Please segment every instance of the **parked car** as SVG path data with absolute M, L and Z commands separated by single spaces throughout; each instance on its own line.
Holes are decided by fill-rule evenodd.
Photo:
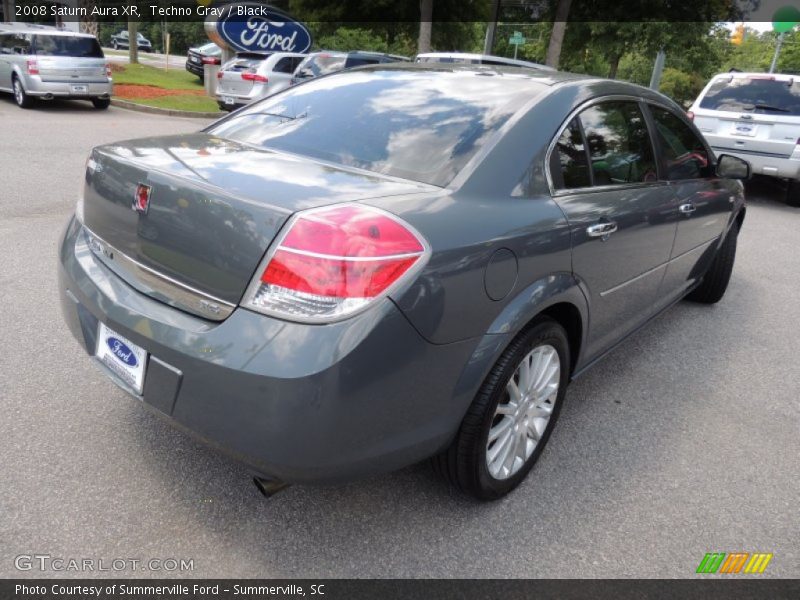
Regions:
M 129 33 L 126 29 L 121 31 L 111 36 L 110 44 L 113 49 L 128 49 L 130 46 Z M 147 52 L 152 52 L 152 43 L 140 33 L 137 32 L 137 48 L 142 51 Z
M 387 64 L 306 82 L 223 118 L 201 132 L 120 142 L 95 148 L 88 158 L 83 195 L 60 243 L 59 286 L 65 319 L 81 347 L 117 385 L 172 421 L 250 465 L 266 494 L 286 483 L 336 481 L 396 469 L 432 456 L 444 477 L 477 498 L 495 499 L 517 487 L 537 460 L 555 425 L 568 385 L 617 344 L 681 298 L 714 304 L 726 293 L 745 210 L 742 184 L 749 165 L 732 155 L 715 156 L 678 105 L 656 92 L 631 84 L 554 72 L 459 65 Z M 125 188 L 122 193 L 103 183 L 111 177 Z
M 733 72 L 717 75 L 709 82 L 689 109 L 696 125 L 716 152 L 724 152 L 750 161 L 754 173 L 788 180 L 787 203 L 800 208 L 800 77 L 795 75 Z
M 497 56 L 467 53 L 443 52 L 419 53 L 414 61 L 420 63 L 474 64 L 478 64 L 500 66 L 514 66 L 518 67 L 539 69 L 553 72 L 553 68 L 543 64 Z
M 93 35 L 35 27 L 0 32 L 0 91 L 13 93 L 16 103 L 22 108 L 31 108 L 36 98 L 47 100 L 58 98 L 87 99 L 98 109 L 106 109 L 109 105 L 113 87 L 110 64 L 107 63 L 98 40 Z
M 204 80 L 204 68 L 205 64 L 221 65 L 222 51 L 215 43 L 211 42 L 200 46 L 191 48 L 188 51 L 186 63 L 186 70 L 196 75 L 202 80 Z
M 336 52 L 324 51 L 310 54 L 297 68 L 292 79 L 292 84 L 298 83 L 304 80 L 359 66 L 396 62 L 409 62 L 408 57 L 382 53 L 362 51 L 344 52 Z
M 293 73 L 301 61 L 305 58 L 304 54 L 280 52 L 267 55 L 248 53 L 242 53 L 224 65 L 217 73 L 217 83 L 216 98 L 221 110 L 233 110 L 277 92 L 290 86 Z

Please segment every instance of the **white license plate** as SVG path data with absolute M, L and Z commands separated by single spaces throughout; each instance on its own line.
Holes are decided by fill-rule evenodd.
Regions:
M 72 94 L 73 93 L 88 93 L 88 85 L 72 85 L 70 86 Z
M 749 123 L 734 123 L 732 127 L 731 135 L 736 135 L 750 137 L 754 137 L 756 134 L 757 126 Z
M 134 344 L 129 340 L 114 331 L 101 322 L 98 329 L 98 338 L 96 352 L 96 357 L 118 377 L 141 396 L 146 366 L 147 353 L 144 349 Z
M 234 103 L 234 98 L 232 97 L 224 97 L 224 103 L 229 105 L 233 105 Z

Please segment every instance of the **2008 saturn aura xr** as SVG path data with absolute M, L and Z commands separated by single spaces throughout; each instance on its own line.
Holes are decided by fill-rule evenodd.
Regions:
M 736 157 L 714 154 L 678 106 L 662 95 L 634 85 L 555 72 L 479 66 L 397 64 L 369 67 L 311 80 L 234 113 L 196 134 L 139 139 L 96 147 L 87 159 L 84 191 L 60 245 L 60 287 L 64 316 L 73 334 L 112 380 L 156 411 L 248 464 L 270 491 L 281 483 L 336 481 L 399 468 L 430 457 L 447 480 L 480 499 L 498 498 L 517 486 L 534 465 L 555 425 L 569 383 L 621 340 L 682 297 L 705 303 L 720 301 L 728 284 L 745 207 L 741 180 L 749 176 L 749 165 Z

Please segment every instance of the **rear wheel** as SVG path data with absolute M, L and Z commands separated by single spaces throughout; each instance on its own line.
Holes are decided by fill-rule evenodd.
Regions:
M 728 233 L 725 240 L 719 249 L 709 269 L 703 278 L 702 283 L 687 296 L 688 300 L 701 303 L 712 304 L 721 300 L 725 293 L 729 283 L 735 259 L 738 233 L 738 228 L 734 225 Z
M 526 476 L 540 455 L 555 425 L 566 390 L 570 368 L 567 336 L 563 328 L 551 319 L 541 318 L 513 341 L 492 369 L 470 407 L 452 444 L 445 452 L 433 459 L 435 469 L 454 485 L 481 500 L 496 500 L 514 489 Z
M 18 106 L 22 108 L 30 108 L 34 102 L 34 98 L 26 93 L 22 84 L 18 77 L 15 75 L 12 82 L 14 97 Z
M 91 102 L 96 109 L 102 110 L 107 109 L 110 105 L 110 98 L 92 98 Z
M 800 181 L 794 180 L 790 180 L 787 190 L 786 201 L 789 206 L 800 208 Z

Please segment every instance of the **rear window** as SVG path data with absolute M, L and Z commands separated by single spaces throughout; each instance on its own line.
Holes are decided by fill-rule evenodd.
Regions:
M 351 56 L 346 59 L 345 67 L 348 68 L 367 65 L 378 64 L 382 60 L 378 58 L 365 57 L 357 56 Z
M 526 80 L 503 79 L 460 73 L 387 71 L 346 71 L 334 77 L 316 80 L 264 99 L 210 129 L 210 133 L 225 138 L 270 149 L 280 150 L 345 165 L 440 186 L 446 186 L 486 142 L 523 104 L 545 89 Z
M 754 78 L 736 77 L 717 80 L 711 86 L 700 102 L 700 107 L 704 109 L 725 111 L 744 112 L 753 112 L 759 114 L 764 114 L 800 116 L 800 81 L 783 81 L 767 78 Z
M 243 58 L 235 59 L 224 67 L 224 70 L 237 72 L 241 71 L 245 71 L 258 68 L 265 60 L 262 56 L 258 58 Z
M 103 58 L 104 56 L 101 48 L 97 40 L 91 37 L 81 37 L 46 35 L 38 34 L 34 36 L 34 53 L 38 55 L 47 56 L 58 56 L 82 58 Z
M 344 69 L 346 57 L 342 56 L 317 56 L 309 59 L 305 64 L 301 65 L 297 75 L 300 77 L 316 77 Z

